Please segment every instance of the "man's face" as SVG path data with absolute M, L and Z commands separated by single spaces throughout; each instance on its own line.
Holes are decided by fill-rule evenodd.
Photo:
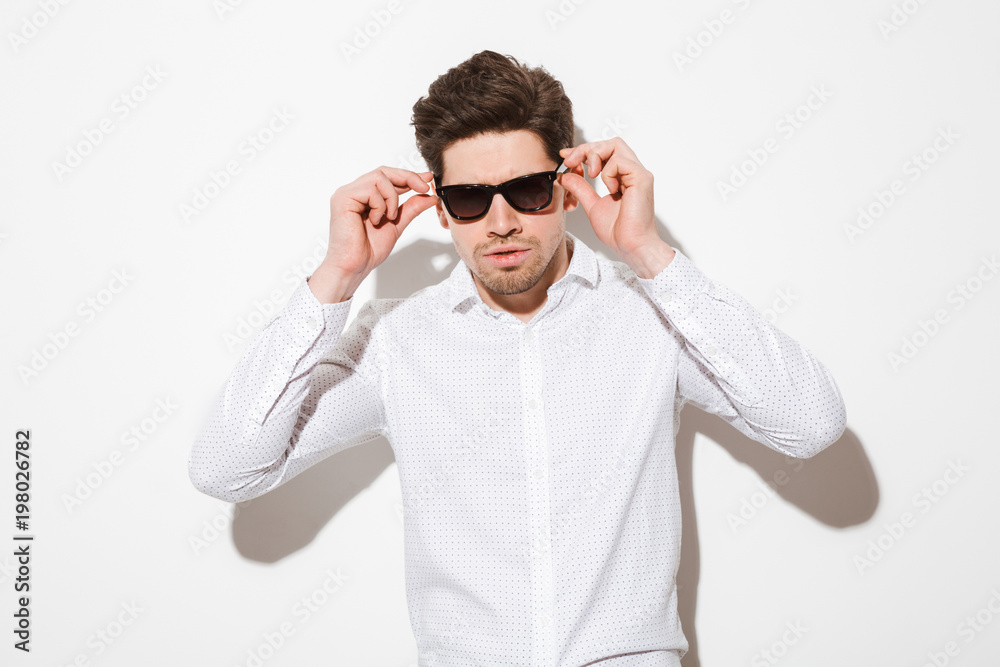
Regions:
M 522 293 L 536 285 L 545 275 L 556 252 L 562 248 L 565 235 L 565 211 L 575 208 L 577 200 L 557 181 L 553 186 L 553 200 L 547 208 L 531 213 L 522 213 L 512 208 L 500 193 L 496 194 L 486 215 L 476 220 L 457 221 L 450 217 L 439 199 L 436 208 L 441 225 L 450 230 L 457 252 L 484 288 L 494 293 L 505 295 Z M 519 176 L 553 170 L 559 167 L 547 155 L 541 140 L 532 131 L 520 130 L 512 132 L 483 134 L 457 141 L 443 152 L 444 172 L 440 186 L 463 184 L 496 185 Z M 503 265 L 487 258 L 495 249 L 506 244 L 529 248 L 521 260 L 511 265 Z

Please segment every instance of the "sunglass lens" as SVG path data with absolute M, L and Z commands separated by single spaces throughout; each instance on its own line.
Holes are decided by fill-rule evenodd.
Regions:
M 460 217 L 478 217 L 484 212 L 489 202 L 489 193 L 479 188 L 474 188 L 470 187 L 453 190 L 448 193 L 448 204 L 451 210 L 452 215 Z
M 513 203 L 523 209 L 541 209 L 550 203 L 552 192 L 552 181 L 544 176 L 522 179 L 510 186 L 508 193 Z

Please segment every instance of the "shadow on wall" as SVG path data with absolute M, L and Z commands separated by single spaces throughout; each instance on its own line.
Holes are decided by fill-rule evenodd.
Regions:
M 381 437 L 361 445 L 348 448 L 325 459 L 273 490 L 249 503 L 236 514 L 232 526 L 235 546 L 245 558 L 262 562 L 274 562 L 302 548 L 311 542 L 323 526 L 327 523 L 355 496 L 370 485 L 396 460 L 387 438 Z M 374 273 L 376 283 L 375 298 L 404 298 L 424 287 L 438 283 L 446 278 L 459 260 L 453 244 L 420 239 L 394 252 Z
M 776 495 L 827 525 L 838 529 L 863 523 L 875 513 L 879 496 L 877 481 L 861 444 L 848 428 L 838 442 L 811 459 L 802 461 L 788 458 L 748 438 L 716 416 L 685 405 L 676 442 L 676 455 L 683 524 L 682 553 L 678 574 L 679 616 L 690 647 L 682 662 L 685 667 L 700 667 L 695 621 L 700 570 L 700 550 L 692 483 L 692 457 L 695 434 L 700 432 L 727 450 L 734 458 L 753 468 L 763 481 L 773 488 Z M 385 437 L 334 454 L 240 510 L 233 523 L 233 541 L 240 554 L 250 560 L 272 563 L 305 547 L 346 504 L 379 477 L 394 461 L 393 451 Z M 401 298 L 445 279 L 459 260 L 453 245 L 421 239 L 393 253 L 373 274 L 376 281 L 375 298 Z M 613 260 L 621 259 L 598 240 L 581 208 L 567 214 L 566 229 L 601 255 Z M 660 237 L 687 255 L 684 249 L 657 219 Z M 425 224 L 438 224 L 428 212 Z
M 678 591 L 678 612 L 683 630 L 689 642 L 689 649 L 682 660 L 683 667 L 700 667 L 695 621 L 700 570 L 700 549 L 698 527 L 692 484 L 692 464 L 695 435 L 701 433 L 722 447 L 737 460 L 751 467 L 774 491 L 775 495 L 800 509 L 822 523 L 835 528 L 843 528 L 864 523 L 874 514 L 879 498 L 878 485 L 868 458 L 859 440 L 848 427 L 838 441 L 810 459 L 791 459 L 748 438 L 718 417 L 686 404 L 681 413 L 675 451 L 682 508 L 683 529 L 680 566 L 677 577 Z M 714 516 L 712 522 L 727 520 L 727 516 Z

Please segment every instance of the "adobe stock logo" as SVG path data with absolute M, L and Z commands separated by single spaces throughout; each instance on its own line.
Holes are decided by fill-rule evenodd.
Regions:
M 120 449 L 113 449 L 107 456 L 91 464 L 92 471 L 76 478 L 76 484 L 71 493 L 63 493 L 61 499 L 68 513 L 71 513 L 78 508 L 104 484 L 126 460 L 126 454 Z M 120 441 L 128 452 L 136 452 L 140 446 L 154 435 L 161 425 L 169 419 L 180 406 L 169 397 L 155 399 L 155 407 L 142 419 L 121 434 Z
M 909 511 L 903 511 L 896 521 L 889 523 L 883 523 L 884 531 L 875 538 L 868 540 L 866 550 L 860 555 L 854 556 L 853 562 L 858 572 L 862 575 L 885 557 L 886 553 L 896 545 L 917 524 L 918 516 Z M 921 514 L 925 514 L 945 497 L 953 486 L 971 469 L 960 460 L 948 460 L 948 467 L 940 477 L 913 495 L 911 501 L 914 507 L 920 510 Z
M 702 22 L 703 28 L 694 35 L 687 38 L 685 47 L 681 50 L 675 50 L 672 55 L 679 72 L 683 73 L 685 67 L 690 66 L 721 38 L 728 26 L 733 24 L 740 15 L 728 8 L 723 8 L 717 17 L 707 19 Z M 752 0 L 732 0 L 739 10 L 744 11 L 750 7 Z
M 771 306 L 760 311 L 767 321 L 772 324 L 775 324 L 781 315 L 787 312 L 790 308 L 798 299 L 796 295 L 792 293 L 791 287 L 777 290 L 777 295 L 772 301 Z
M 286 617 L 271 630 L 260 633 L 261 641 L 246 650 L 246 659 L 238 667 L 261 667 L 277 653 L 299 629 L 326 606 L 341 589 L 350 578 L 342 573 L 339 567 L 335 571 L 329 568 L 325 572 L 326 576 L 323 583 L 313 589 L 308 595 L 300 597 L 291 607 L 291 614 L 298 622 L 298 627 Z
M 544 15 L 549 24 L 551 29 L 554 31 L 558 28 L 560 24 L 568 20 L 576 11 L 578 6 L 584 4 L 587 0 L 561 0 L 555 8 L 545 10 Z
M 370 45 L 373 39 L 377 37 L 392 23 L 393 17 L 399 14 L 403 9 L 400 0 L 389 0 L 384 9 L 378 9 L 370 12 L 372 19 L 368 21 L 363 26 L 356 26 L 352 42 L 341 42 L 339 45 L 341 52 L 348 63 Z
M 50 332 L 47 336 L 48 340 L 39 347 L 33 348 L 27 364 L 20 364 L 15 368 L 25 387 L 52 363 L 69 345 L 71 341 L 83 331 L 85 325 L 94 321 L 99 313 L 103 312 L 134 279 L 125 268 L 112 271 L 112 278 L 107 282 L 107 286 L 79 302 L 76 312 L 82 319 L 82 323 L 73 318 L 54 332 Z
M 145 608 L 138 605 L 137 601 L 133 600 L 129 602 L 121 602 L 118 609 L 113 612 L 111 619 L 99 627 L 88 635 L 85 644 L 87 650 L 79 651 L 69 665 L 85 667 L 94 664 L 91 660 L 100 656 L 111 648 L 134 623 Z M 100 664 L 104 660 L 98 660 L 94 662 Z
M 894 4 L 888 19 L 880 19 L 876 25 L 884 40 L 888 40 L 892 34 L 896 33 L 914 17 L 928 0 L 904 0 L 900 3 Z
M 235 158 L 227 160 L 220 170 L 210 170 L 208 178 L 203 180 L 201 185 L 194 187 L 190 200 L 179 203 L 178 210 L 185 224 L 191 224 L 194 218 L 204 212 L 234 181 L 236 177 L 266 149 L 283 132 L 287 129 L 295 116 L 284 106 L 272 108 L 272 114 L 257 131 L 247 135 L 238 147 L 238 154 L 243 160 Z
M 105 140 L 147 100 L 153 91 L 158 89 L 170 74 L 161 70 L 161 65 L 149 65 L 144 70 L 138 83 L 126 89 L 116 97 L 110 106 L 108 113 L 92 127 L 85 128 L 81 133 L 83 138 L 65 147 L 63 161 L 54 160 L 51 164 L 52 170 L 58 182 L 61 183 L 86 161 Z
M 935 137 L 918 153 L 913 154 L 902 163 L 900 170 L 906 179 L 894 178 L 884 189 L 878 188 L 872 191 L 872 197 L 867 204 L 858 207 L 855 222 L 843 224 L 843 231 L 848 241 L 853 244 L 890 210 L 908 191 L 909 183 L 916 183 L 946 153 L 952 148 L 961 136 L 950 126 L 938 128 Z
M 227 15 L 233 12 L 242 5 L 244 0 L 215 0 L 213 3 L 213 7 L 220 21 L 224 21 L 227 17 Z
M 1000 591 L 996 586 L 989 590 L 991 595 L 983 605 L 973 614 L 969 614 L 955 627 L 955 634 L 962 638 L 967 646 L 977 638 L 978 634 L 984 631 L 996 617 L 1000 616 Z M 952 640 L 945 643 L 940 651 L 930 651 L 926 653 L 928 659 L 921 667 L 945 667 L 951 663 L 951 658 L 958 656 L 962 651 L 957 641 Z
M 780 638 L 776 640 L 768 647 L 760 651 L 751 658 L 751 667 L 768 667 L 777 663 L 788 654 L 790 647 L 795 646 L 809 629 L 803 625 L 801 621 L 797 620 L 793 622 L 789 621 L 785 624 L 786 629 Z
M 759 490 L 741 498 L 740 505 L 736 512 L 729 512 L 726 517 L 727 522 L 734 534 L 738 533 L 739 529 L 745 526 L 758 515 L 767 503 L 778 495 L 774 487 L 770 484 L 758 479 L 757 483 Z M 785 469 L 778 469 L 773 474 L 771 478 L 775 486 L 783 487 L 789 482 L 791 475 Z M 791 473 L 799 472 L 805 465 L 805 461 L 785 455 L 785 462 L 792 466 Z
M 41 11 L 35 11 L 30 17 L 24 17 L 21 22 L 20 33 L 8 32 L 8 40 L 12 49 L 15 53 L 30 40 L 37 36 L 40 30 L 46 26 L 61 10 L 61 6 L 68 4 L 70 0 L 40 0 L 37 5 Z
M 763 141 L 759 146 L 750 148 L 746 152 L 747 158 L 732 165 L 728 179 L 715 181 L 722 202 L 726 202 L 750 181 L 749 180 L 778 152 L 782 145 L 782 141 L 787 142 L 829 102 L 833 95 L 824 84 L 810 86 L 810 93 L 803 102 L 790 111 L 782 115 L 774 124 L 774 130 L 780 137 L 772 136 Z
M 894 372 L 898 372 L 900 367 L 907 364 L 939 334 L 943 326 L 949 322 L 952 315 L 962 309 L 978 295 L 984 288 L 1000 271 L 1000 264 L 994 254 L 989 257 L 983 256 L 974 273 L 961 282 L 956 283 L 946 296 L 947 303 L 955 304 L 951 313 L 945 308 L 937 308 L 931 317 L 918 320 L 916 329 L 909 335 L 902 337 L 899 348 L 887 353 L 887 361 Z

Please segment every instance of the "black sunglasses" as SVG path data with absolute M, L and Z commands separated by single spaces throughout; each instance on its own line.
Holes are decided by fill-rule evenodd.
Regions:
M 488 211 L 496 193 L 500 193 L 513 209 L 523 212 L 535 212 L 545 208 L 551 204 L 553 196 L 553 185 L 558 175 L 568 170 L 564 162 L 557 170 L 531 174 L 515 178 L 498 185 L 465 184 L 436 187 L 436 194 L 440 198 L 451 217 L 457 220 L 471 220 L 483 217 Z M 440 183 L 440 178 L 435 175 L 435 181 Z

